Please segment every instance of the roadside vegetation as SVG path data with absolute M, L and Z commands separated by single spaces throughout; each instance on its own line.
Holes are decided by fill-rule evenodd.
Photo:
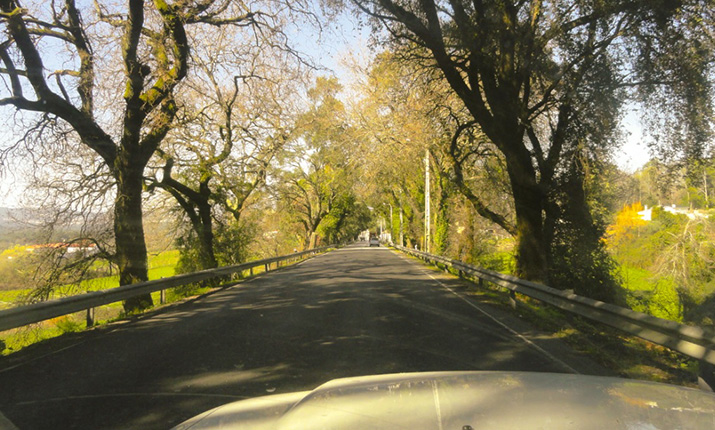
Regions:
M 0 283 L 0 301 L 7 303 L 17 302 L 21 303 L 31 297 L 33 289 L 33 279 L 34 255 L 29 255 L 28 246 L 16 246 L 0 253 L 0 274 L 9 274 L 10 276 L 2 277 Z M 113 269 L 105 262 L 99 262 L 94 265 L 93 274 L 97 277 L 89 277 L 80 281 L 79 285 L 70 285 L 58 286 L 53 292 L 49 299 L 57 298 L 81 292 L 98 291 L 119 286 L 119 275 L 110 275 Z M 149 256 L 149 280 L 160 279 L 174 275 L 179 256 L 179 250 L 171 250 L 157 253 Z
M 715 311 L 713 304 L 715 297 L 715 219 L 709 218 L 715 211 L 698 212 L 702 218 L 690 218 L 685 214 L 671 214 L 657 206 L 653 208 L 649 221 L 642 220 L 636 213 L 645 209 L 639 203 L 625 207 L 620 211 L 607 239 L 609 247 L 620 264 L 619 273 L 624 291 L 624 300 L 632 309 L 670 320 L 704 326 L 713 326 Z
M 576 351 L 593 360 L 617 376 L 693 387 L 697 387 L 698 362 L 694 359 L 639 338 L 625 334 L 616 329 L 543 305 L 537 301 L 526 297 L 520 297 L 517 309 L 513 311 L 508 301 L 508 295 L 502 291 L 474 289 L 473 294 L 477 295 L 480 299 L 514 313 L 550 335 L 563 341 Z

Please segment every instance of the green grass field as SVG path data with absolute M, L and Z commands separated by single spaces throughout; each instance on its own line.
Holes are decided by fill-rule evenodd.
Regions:
M 32 344 L 70 332 L 86 330 L 85 311 L 73 314 L 55 318 L 39 323 L 0 333 L 0 355 L 10 354 Z M 179 250 L 173 250 L 149 256 L 149 280 L 173 276 L 179 256 Z M 95 324 L 103 324 L 123 317 L 123 309 L 121 301 L 107 305 L 95 308 Z M 186 288 L 174 288 L 166 290 L 166 303 L 171 303 L 189 297 L 209 292 L 212 288 L 193 285 Z M 84 291 L 95 291 L 119 286 L 117 276 L 92 279 L 81 284 Z M 21 290 L 0 291 L 0 301 L 7 301 L 6 307 L 14 306 L 13 301 L 19 299 L 30 291 L 28 288 Z M 264 266 L 257 266 L 252 272 L 244 271 L 239 277 L 245 279 L 252 274 L 256 275 L 265 271 Z M 151 293 L 154 304 L 160 304 L 160 292 Z M 4 304 L 0 302 L 0 310 Z
M 175 272 L 175 267 L 178 261 L 179 255 L 179 250 L 171 250 L 155 254 L 149 256 L 148 263 L 149 267 L 148 274 L 149 280 L 159 279 L 174 276 Z M 74 288 L 71 290 L 83 292 L 103 290 L 119 286 L 119 276 L 108 276 L 87 280 L 80 283 L 79 288 Z M 32 289 L 22 289 L 18 290 L 8 290 L 0 291 L 0 309 L 11 307 L 15 302 L 28 294 Z M 68 288 L 58 288 L 59 291 L 68 290 Z
M 0 354 L 4 355 L 21 349 L 26 346 L 70 332 L 80 331 L 86 329 L 85 312 L 56 318 L 20 329 L 7 331 L 0 336 Z M 148 275 L 150 280 L 173 276 L 179 256 L 179 250 L 171 250 L 149 256 L 149 270 Z M 81 292 L 102 290 L 119 286 L 118 276 L 112 276 L 93 279 L 81 282 L 79 289 L 73 289 Z M 9 308 L 16 305 L 16 301 L 20 300 L 29 293 L 30 289 L 0 291 L 0 309 Z M 121 316 L 122 310 L 122 303 L 118 302 L 96 309 L 96 321 L 108 321 Z M 180 298 L 173 291 L 169 291 L 166 296 L 169 302 Z M 155 303 L 160 303 L 160 293 L 156 292 L 151 295 Z
M 675 283 L 672 279 L 659 277 L 647 270 L 621 265 L 620 272 L 626 302 L 631 309 L 658 317 L 682 323 L 682 310 Z

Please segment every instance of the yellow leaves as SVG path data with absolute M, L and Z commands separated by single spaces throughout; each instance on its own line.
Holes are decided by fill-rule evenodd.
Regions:
M 644 221 L 639 213 L 643 211 L 644 209 L 643 205 L 639 202 L 637 202 L 631 205 L 626 205 L 617 215 L 616 224 L 621 226 L 632 227 L 641 226 L 646 224 L 646 221 Z
M 610 245 L 615 245 L 623 240 L 627 240 L 633 237 L 636 229 L 647 224 L 647 221 L 644 220 L 640 212 L 644 211 L 644 207 L 639 201 L 630 205 L 625 205 L 623 209 L 617 213 L 615 224 L 610 225 L 607 229 L 607 234 L 606 243 Z
M 537 23 L 539 17 L 541 13 L 542 7 L 542 1 L 532 1 L 530 11 L 530 22 L 532 27 L 535 27 Z

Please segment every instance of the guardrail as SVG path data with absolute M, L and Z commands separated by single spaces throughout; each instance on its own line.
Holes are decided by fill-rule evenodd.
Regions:
M 417 257 L 436 265 L 440 263 L 453 268 L 461 274 L 468 274 L 482 281 L 487 281 L 509 290 L 514 298 L 514 293 L 522 294 L 552 305 L 561 309 L 616 328 L 628 333 L 679 352 L 701 361 L 701 376 L 711 387 L 715 386 L 715 377 L 712 373 L 715 365 L 715 335 L 701 328 L 682 324 L 652 316 L 621 307 L 549 287 L 545 285 L 520 279 L 516 277 L 480 268 L 455 260 L 395 245 L 398 250 Z M 709 374 L 702 374 L 703 370 Z
M 287 255 L 249 262 L 237 265 L 222 267 L 145 282 L 122 286 L 105 290 L 86 293 L 4 310 L 0 311 L 0 331 L 8 330 L 43 321 L 48 319 L 86 310 L 88 326 L 93 324 L 93 308 L 125 300 L 140 295 L 161 291 L 163 300 L 163 292 L 167 289 L 243 272 L 248 270 L 253 276 L 253 268 L 263 266 L 267 272 L 274 263 L 278 268 L 282 262 L 299 259 L 326 251 L 330 247 L 323 247 Z

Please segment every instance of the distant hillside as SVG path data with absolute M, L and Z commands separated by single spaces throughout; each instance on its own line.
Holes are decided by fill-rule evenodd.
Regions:
M 8 248 L 17 244 L 21 245 L 35 243 L 41 239 L 41 232 L 39 227 L 41 223 L 36 211 L 29 209 L 0 207 L 0 250 Z
M 35 210 L 23 208 L 12 208 L 0 207 L 0 227 L 8 228 L 21 226 L 40 221 L 37 216 L 37 211 Z
M 49 241 L 63 241 L 72 239 L 78 235 L 81 227 L 80 223 L 55 230 L 52 238 L 47 238 L 41 228 L 43 222 L 40 210 L 33 209 L 0 207 L 0 251 L 18 245 L 27 245 L 47 243 Z M 153 251 L 169 249 L 173 244 L 176 233 L 175 222 L 162 213 L 150 212 L 144 218 L 147 246 Z

